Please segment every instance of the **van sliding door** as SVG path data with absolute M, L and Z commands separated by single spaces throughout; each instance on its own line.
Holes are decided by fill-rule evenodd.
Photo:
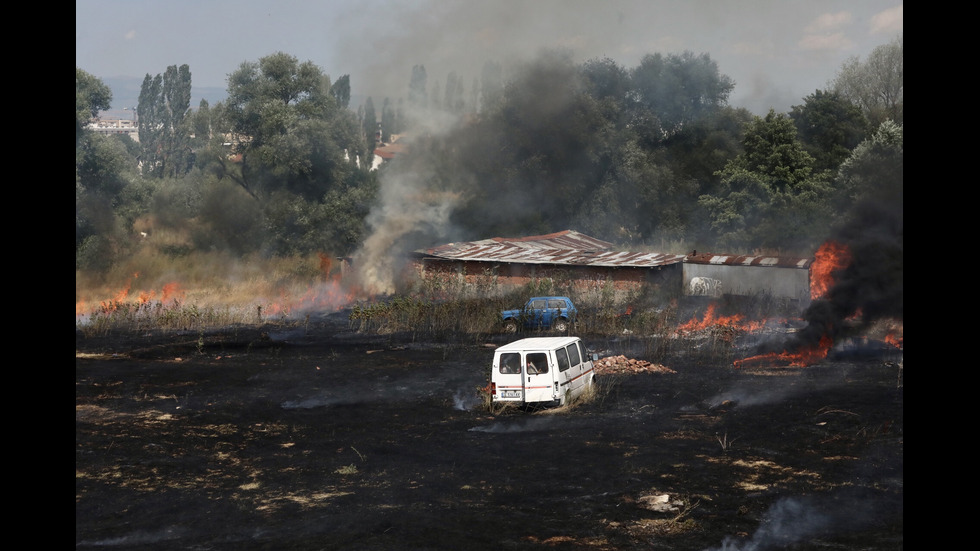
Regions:
M 547 352 L 534 352 L 525 354 L 524 378 L 525 402 L 543 402 L 552 401 L 555 397 L 553 376 Z

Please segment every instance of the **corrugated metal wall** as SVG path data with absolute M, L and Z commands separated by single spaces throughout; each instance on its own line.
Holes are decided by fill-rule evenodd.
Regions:
M 759 295 L 770 295 L 777 298 L 786 298 L 800 301 L 803 304 L 809 304 L 810 298 L 809 269 L 772 266 L 688 263 L 683 263 L 683 276 L 684 294 L 690 296 L 709 296 L 732 295 L 746 296 Z M 707 286 L 698 284 L 697 277 L 720 282 L 716 290 L 709 281 Z

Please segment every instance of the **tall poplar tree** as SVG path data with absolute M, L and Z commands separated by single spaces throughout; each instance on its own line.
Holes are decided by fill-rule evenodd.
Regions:
M 139 137 L 142 151 L 141 159 L 144 174 L 158 177 L 183 175 L 188 169 L 188 151 L 189 129 L 185 123 L 190 110 L 191 86 L 191 75 L 188 65 L 169 66 L 164 74 L 153 77 L 146 73 L 141 89 L 137 111 Z

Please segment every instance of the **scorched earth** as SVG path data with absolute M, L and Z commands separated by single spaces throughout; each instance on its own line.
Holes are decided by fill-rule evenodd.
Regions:
M 515 337 L 500 335 L 478 342 L 419 342 L 406 335 L 362 335 L 349 330 L 342 312 L 299 326 L 236 327 L 204 334 L 151 333 L 86 336 L 76 329 L 76 549 L 314 550 L 571 549 L 594 550 L 894 550 L 903 548 L 903 392 L 901 352 L 873 340 L 836 348 L 824 360 L 808 367 L 733 367 L 730 354 L 702 353 L 709 340 L 676 344 L 654 363 L 649 342 L 629 336 L 584 339 L 604 358 L 618 358 L 600 367 L 596 394 L 565 408 L 538 411 L 490 410 L 481 397 L 493 348 Z M 625 370 L 627 360 L 642 362 Z

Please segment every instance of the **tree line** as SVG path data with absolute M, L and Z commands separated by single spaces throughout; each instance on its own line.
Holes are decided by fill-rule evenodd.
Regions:
M 351 254 L 369 233 L 368 217 L 385 185 L 407 171 L 425 174 L 427 191 L 459 197 L 450 219 L 460 239 L 513 236 L 573 229 L 628 247 L 693 248 L 730 253 L 759 251 L 809 256 L 829 234 L 828 228 L 849 223 L 857 205 L 870 197 L 902 203 L 902 37 L 875 49 L 867 60 L 849 59 L 824 90 L 816 90 L 788 112 L 757 116 L 727 103 L 735 84 L 707 54 L 648 54 L 633 68 L 604 57 L 577 64 L 567 52 L 552 51 L 509 72 L 489 61 L 469 83 L 455 71 L 441 84 L 429 83 L 424 64 L 409 70 L 406 98 L 383 98 L 379 115 L 371 98 L 352 110 L 349 74 L 333 80 L 319 67 L 282 52 L 241 64 L 228 78 L 227 101 L 190 108 L 191 69 L 183 64 L 143 80 L 137 113 L 139 143 L 122 136 L 99 136 L 86 125 L 111 104 L 111 90 L 97 78 L 76 67 L 76 270 L 104 272 L 139 248 L 138 226 L 180 235 L 179 243 L 169 243 L 168 255 L 215 249 L 240 255 Z M 399 133 L 407 148 L 393 160 L 375 168 L 373 150 Z

